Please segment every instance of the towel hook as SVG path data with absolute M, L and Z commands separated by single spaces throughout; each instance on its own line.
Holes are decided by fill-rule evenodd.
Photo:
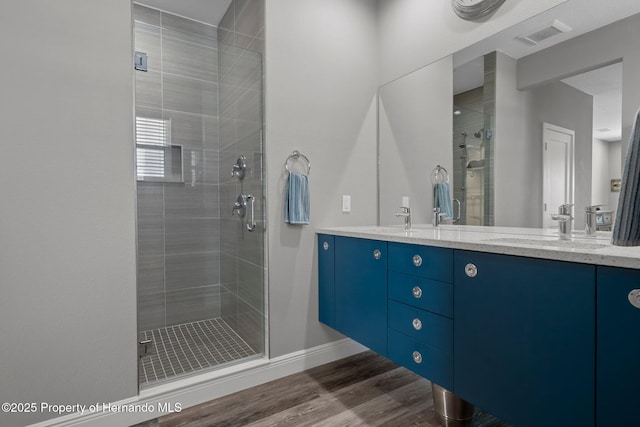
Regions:
M 298 160 L 301 158 L 306 162 L 307 174 L 307 176 L 310 172 L 311 167 L 309 159 L 303 154 L 296 150 L 294 150 L 287 158 L 284 165 L 287 172 L 291 173 L 290 162 L 290 161 L 294 160 Z

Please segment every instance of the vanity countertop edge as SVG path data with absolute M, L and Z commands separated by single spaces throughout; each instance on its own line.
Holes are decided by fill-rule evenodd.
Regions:
M 559 240 L 557 234 L 557 230 L 548 229 L 482 226 L 455 226 L 446 225 L 436 228 L 429 225 L 419 225 L 409 230 L 394 226 L 362 226 L 318 227 L 315 232 L 321 234 L 405 243 L 517 256 L 635 269 L 640 269 L 640 247 L 624 247 L 611 245 L 611 232 L 598 232 L 595 237 L 579 236 L 571 240 Z

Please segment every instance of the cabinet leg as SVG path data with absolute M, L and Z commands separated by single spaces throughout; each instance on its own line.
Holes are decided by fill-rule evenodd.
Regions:
M 432 391 L 435 411 L 441 419 L 443 427 L 456 427 L 471 426 L 471 419 L 473 418 L 474 406 L 459 397 L 453 393 L 432 382 Z

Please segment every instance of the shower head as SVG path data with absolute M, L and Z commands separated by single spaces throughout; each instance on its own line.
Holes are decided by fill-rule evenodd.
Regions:
M 480 138 L 483 137 L 484 128 L 481 128 L 480 130 L 474 133 L 474 137 L 476 138 Z

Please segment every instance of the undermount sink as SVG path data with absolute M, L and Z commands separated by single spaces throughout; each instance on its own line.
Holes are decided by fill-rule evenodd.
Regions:
M 546 246 L 571 249 L 590 249 L 592 250 L 605 248 L 608 245 L 604 244 L 585 242 L 580 242 L 568 240 L 552 240 L 538 239 L 516 238 L 498 238 L 496 239 L 489 239 L 485 241 L 492 242 L 507 243 L 537 246 Z

